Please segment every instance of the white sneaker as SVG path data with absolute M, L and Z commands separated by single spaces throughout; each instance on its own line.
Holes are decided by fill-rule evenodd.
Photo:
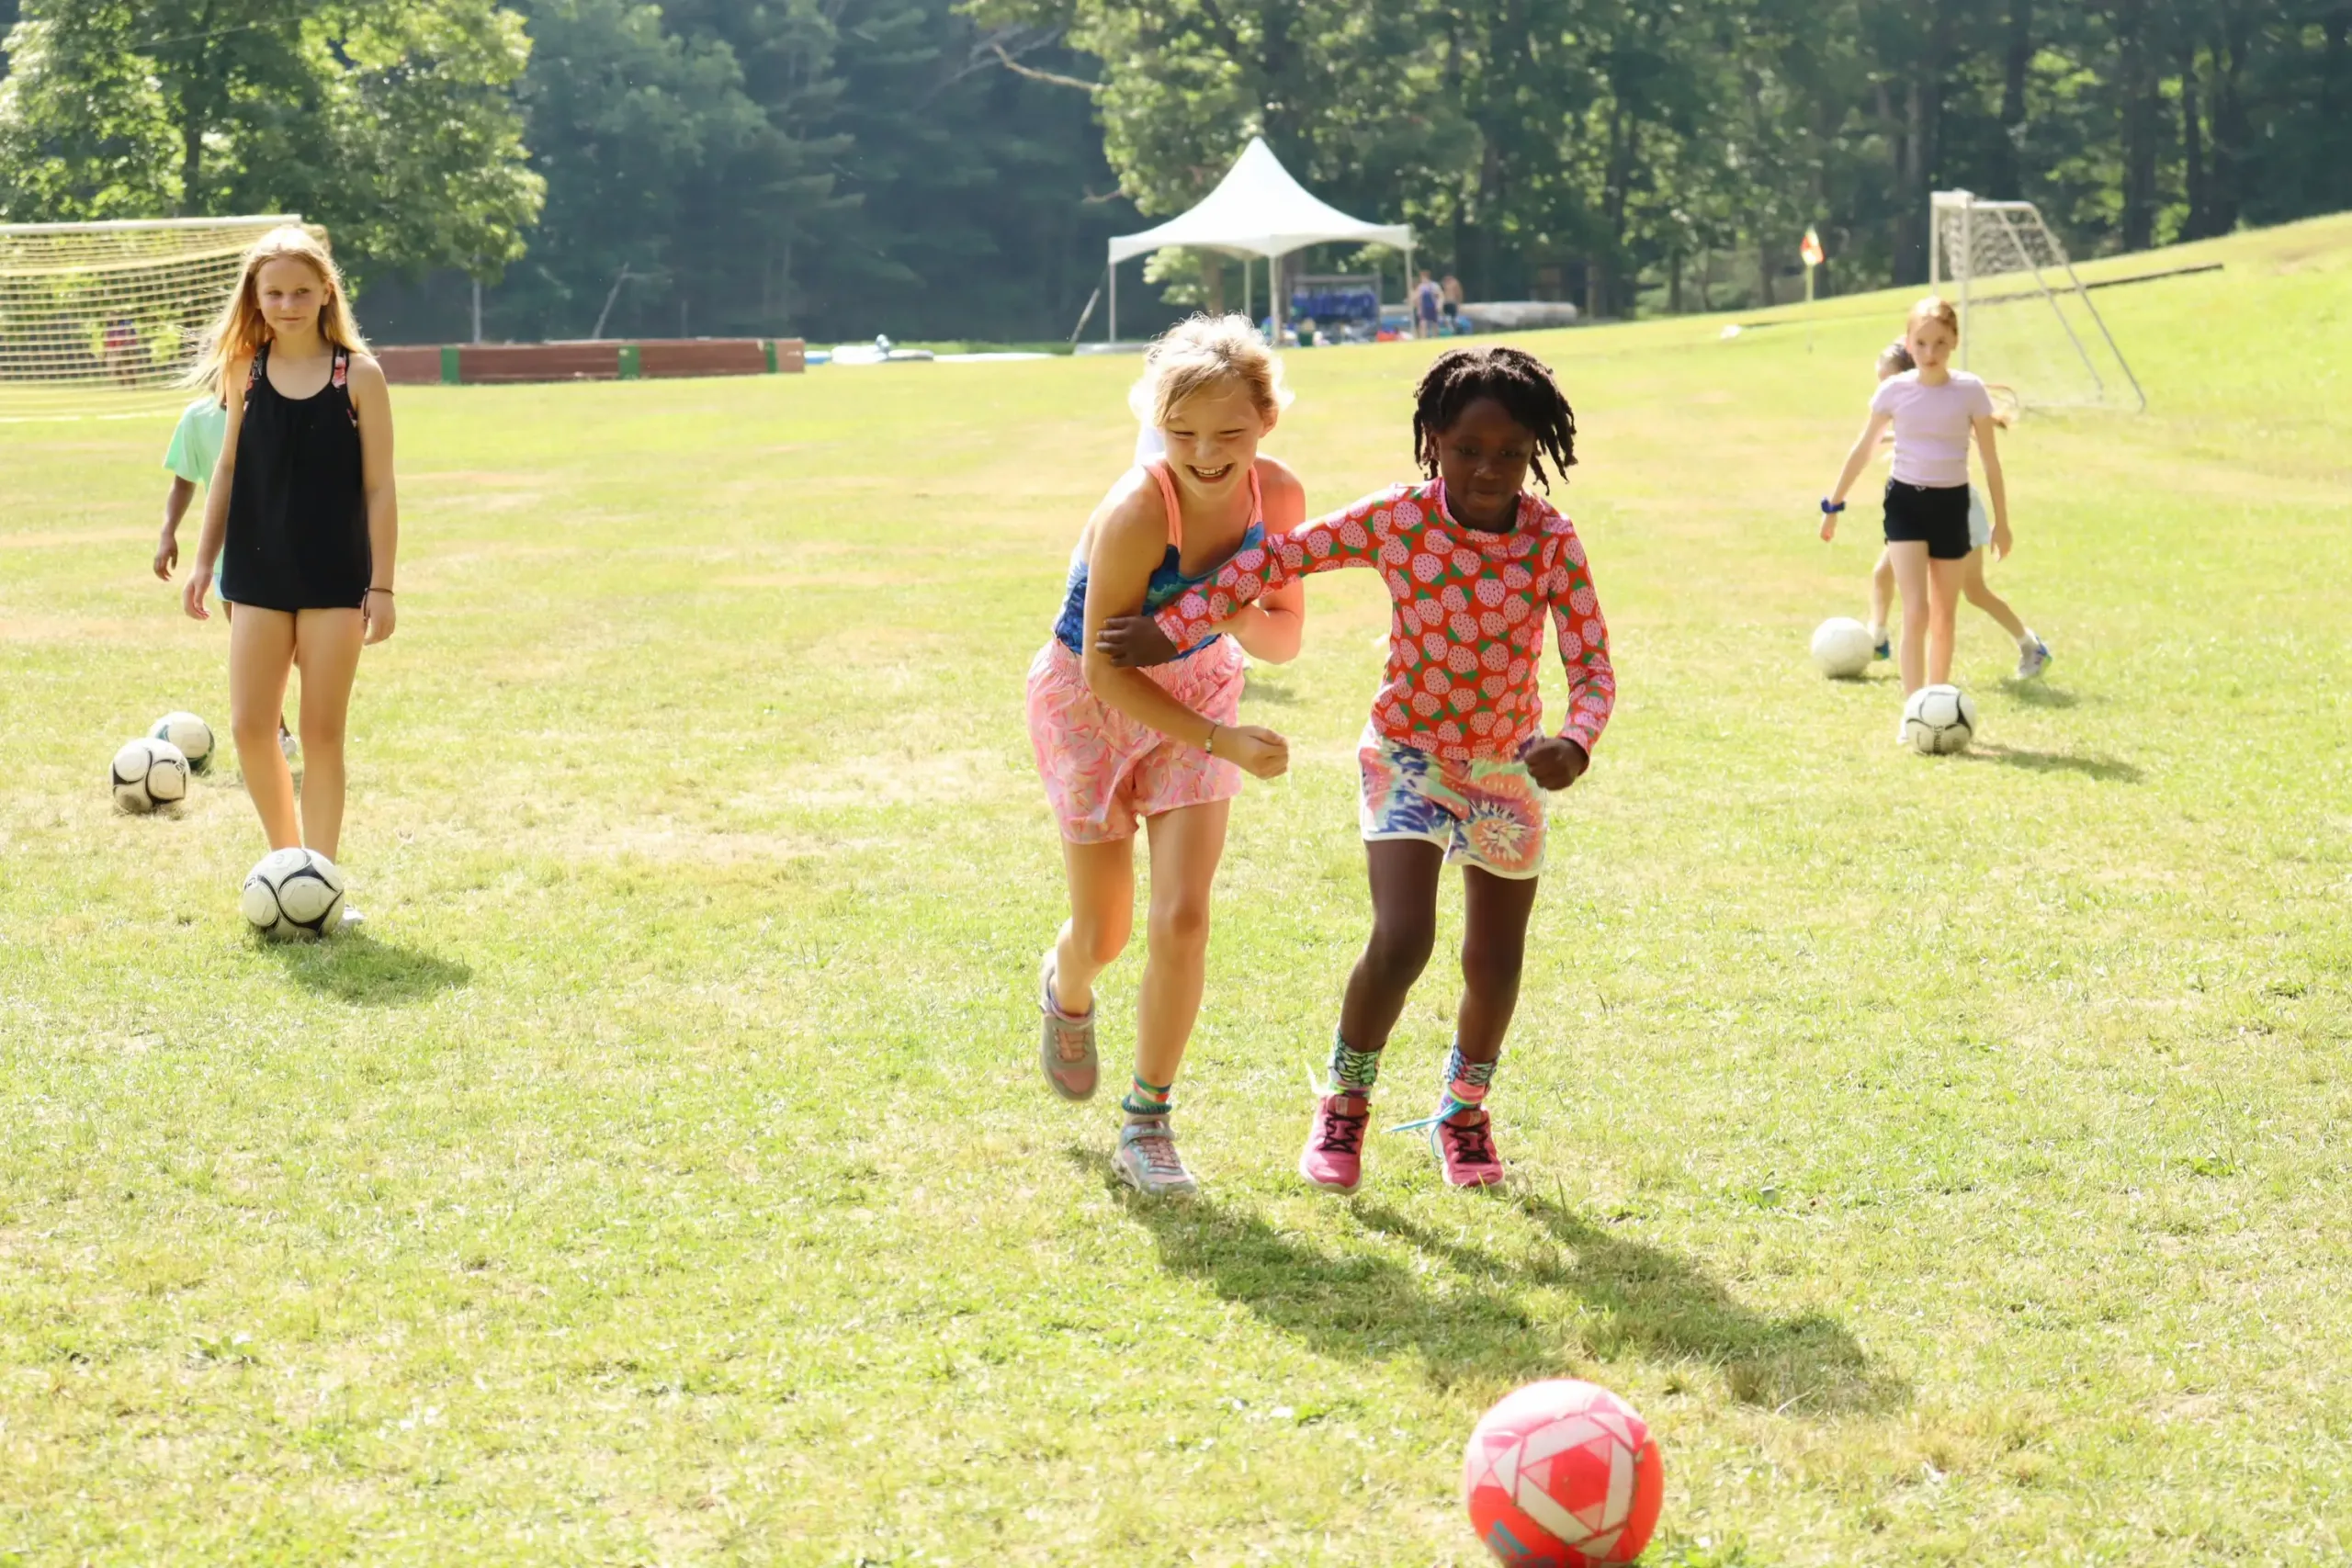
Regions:
M 2032 648 L 2020 650 L 2019 660 L 2015 673 L 2015 678 L 2021 681 L 2032 679 L 2042 675 L 2054 657 L 2042 639 L 2034 634 Z
M 349 932 L 356 930 L 365 924 L 366 917 L 347 901 L 343 908 L 338 928 L 339 931 Z
M 287 760 L 290 762 L 298 758 L 300 750 L 299 742 L 295 735 L 281 725 L 278 739 L 281 750 Z

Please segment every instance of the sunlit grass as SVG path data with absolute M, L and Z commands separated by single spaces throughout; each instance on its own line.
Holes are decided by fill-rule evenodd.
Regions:
M 1301 660 L 1254 673 L 1249 716 L 1291 736 L 1295 771 L 1238 805 L 1204 1013 L 1178 1114 L 1204 1200 L 1155 1210 L 1106 1181 L 1113 1110 L 1061 1106 L 1035 1081 L 1030 987 L 1062 893 L 1019 705 L 1078 523 L 1128 446 L 1120 361 L 827 369 L 792 379 L 400 391 L 402 628 L 361 671 L 345 868 L 372 919 L 366 939 L 280 951 L 243 936 L 233 890 L 263 845 L 229 764 L 172 820 L 114 817 L 101 778 L 115 744 L 174 706 L 225 719 L 224 645 L 148 576 L 163 425 L 14 426 L 0 447 L 0 1562 L 1477 1562 L 1454 1496 L 1460 1442 L 1485 1403 L 1525 1378 L 1573 1371 L 1626 1393 L 1668 1446 L 1665 1561 L 1778 1563 L 2340 1562 L 2352 1548 L 2347 687 L 2347 221 L 2196 247 L 2229 269 L 2101 295 L 2153 400 L 2149 414 L 2030 417 L 2008 444 L 2020 552 L 1995 578 L 2059 654 L 2046 685 L 2005 684 L 2014 651 L 1982 616 L 1964 620 L 1960 673 L 1985 710 L 1978 750 L 1944 762 L 1896 751 L 1891 678 L 1825 683 L 1804 662 L 1812 625 L 1860 608 L 1873 517 L 1826 549 L 1812 530 L 1891 323 L 1861 317 L 1722 342 L 1710 320 L 1541 337 L 1580 412 L 1584 460 L 1566 490 L 1612 621 L 1624 697 L 1589 778 L 1560 801 L 1526 991 L 1495 1101 L 1521 1190 L 1502 1202 L 1444 1194 L 1412 1138 L 1381 1138 L 1357 1201 L 1306 1194 L 1290 1173 L 1316 1059 L 1365 922 L 1351 764 L 1386 612 L 1368 578 L 1318 579 Z M 1329 505 L 1408 473 L 1407 390 L 1425 352 L 1405 346 L 1295 355 L 1298 403 L 1273 442 Z M 1416 996 L 1384 1077 L 1398 1120 L 1430 1096 L 1453 994 L 1441 963 Z M 1105 985 L 1112 1068 L 1128 1035 L 1134 955 Z

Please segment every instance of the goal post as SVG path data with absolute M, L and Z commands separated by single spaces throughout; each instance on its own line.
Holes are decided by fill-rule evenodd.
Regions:
M 0 225 L 0 420 L 128 416 L 168 406 L 254 241 L 273 228 L 300 221 L 293 214 L 104 222 Z
M 2009 387 L 2026 407 L 2109 407 L 2144 410 L 2147 401 L 2135 376 L 2061 243 L 2031 201 L 1992 201 L 1961 189 L 1931 195 L 1930 286 L 1950 291 L 1961 321 L 1961 367 Z

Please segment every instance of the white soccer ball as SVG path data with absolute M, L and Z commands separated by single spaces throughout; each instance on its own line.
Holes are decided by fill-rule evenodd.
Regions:
M 243 886 L 240 907 L 250 924 L 264 935 L 279 940 L 312 940 L 333 931 L 340 920 L 345 897 L 345 880 L 335 866 L 323 856 L 299 847 L 274 851 L 261 860 L 247 875 Z
M 143 815 L 185 799 L 188 787 L 189 763 L 180 749 L 169 741 L 142 737 L 126 743 L 117 753 L 110 766 L 110 786 L 117 807 L 128 812 Z
M 1977 707 L 1971 696 L 1950 683 L 1924 686 L 1914 693 L 1905 705 L 1903 732 L 1905 739 L 1915 750 L 1926 755 L 1947 754 L 1963 750 L 1970 745 L 1977 721 Z
M 185 711 L 165 714 L 149 731 L 152 738 L 170 742 L 180 750 L 193 773 L 203 773 L 208 768 L 215 747 L 215 738 L 209 725 L 198 716 Z
M 1833 617 L 1822 623 L 1812 637 L 1810 648 L 1813 660 L 1826 676 L 1848 680 L 1860 675 L 1869 666 L 1874 655 L 1874 646 L 1865 625 L 1849 617 Z

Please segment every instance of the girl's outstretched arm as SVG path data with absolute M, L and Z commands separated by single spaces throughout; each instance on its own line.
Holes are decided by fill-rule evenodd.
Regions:
M 392 591 L 398 543 L 398 511 L 393 457 L 393 429 L 387 386 L 379 362 L 365 354 L 352 355 L 350 390 L 359 423 L 362 454 L 362 480 L 367 507 L 371 561 L 370 581 L 362 604 L 366 622 L 365 643 L 375 644 L 390 637 L 396 626 L 396 601 Z
M 1893 415 L 1874 412 L 1870 417 L 1851 450 L 1838 481 L 1827 499 L 1834 505 L 1841 505 L 1867 464 L 1882 434 L 1891 426 Z M 1826 542 L 1835 536 L 1838 513 L 1826 512 L 1821 520 L 1820 536 Z
M 1192 645 L 1243 605 L 1255 602 L 1270 590 L 1316 573 L 1355 566 L 1375 566 L 1391 531 L 1389 506 L 1398 492 L 1389 490 L 1283 534 L 1269 536 L 1263 547 L 1237 554 L 1214 578 L 1182 595 L 1155 617 L 1159 628 L 1180 648 Z
M 247 379 L 251 370 L 251 355 L 224 364 L 220 375 L 226 390 L 226 420 L 221 448 L 207 487 L 202 526 L 193 569 L 183 585 L 183 607 L 190 617 L 204 621 L 210 616 L 204 602 L 212 586 L 215 566 L 223 547 L 234 479 Z
M 1988 501 L 1995 522 L 1990 546 L 1996 559 L 2004 559 L 2011 551 L 2013 539 L 2008 521 L 2004 474 L 1996 446 L 1998 422 L 1996 415 L 1975 416 L 1972 421 L 1984 469 Z
M 1281 736 L 1261 728 L 1224 726 L 1211 721 L 1176 699 L 1139 670 L 1121 667 L 1099 645 L 1101 628 L 1111 614 L 1131 615 L 1140 608 L 1152 571 L 1163 558 L 1167 543 L 1165 517 L 1158 497 L 1131 485 L 1107 502 L 1092 526 L 1085 613 L 1083 671 L 1089 688 L 1110 707 L 1182 743 L 1198 747 L 1261 778 L 1274 778 L 1287 770 L 1287 744 Z
M 1270 590 L 1252 606 L 1247 607 L 1216 628 L 1230 634 L 1253 657 L 1271 663 L 1286 663 L 1296 656 L 1302 641 L 1305 598 L 1303 583 L 1293 581 Z M 1304 523 L 1306 500 L 1303 485 L 1285 466 L 1272 458 L 1260 458 L 1265 529 L 1269 535 L 1288 533 Z

